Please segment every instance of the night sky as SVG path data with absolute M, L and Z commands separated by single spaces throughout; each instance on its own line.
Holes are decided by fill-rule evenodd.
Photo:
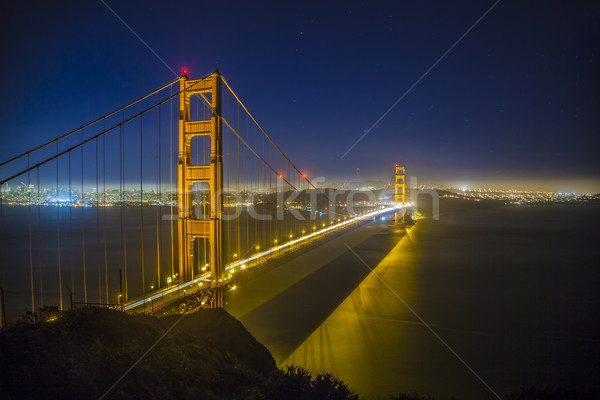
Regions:
M 264 127 L 298 167 L 329 180 L 355 179 L 356 167 L 361 169 L 361 179 L 388 180 L 395 162 L 406 164 L 407 174 L 417 176 L 419 181 L 483 186 L 504 185 L 561 191 L 600 191 L 600 163 L 598 159 L 600 116 L 600 3 L 596 1 L 501 1 L 401 102 L 344 158 L 345 151 L 445 53 L 496 1 L 342 2 L 256 2 L 106 1 L 169 66 L 170 70 L 99 0 L 80 1 L 4 1 L 0 7 L 2 104 L 0 118 L 2 160 L 78 127 L 169 82 L 185 65 L 194 79 L 219 69 Z

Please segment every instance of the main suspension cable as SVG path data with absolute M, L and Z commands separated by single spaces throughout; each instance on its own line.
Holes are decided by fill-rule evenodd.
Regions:
M 37 168 L 73 150 L 77 149 L 103 135 L 137 118 L 162 104 L 163 104 L 184 92 L 191 90 L 194 86 L 200 82 L 200 79 L 199 81 L 161 101 L 157 104 L 153 105 L 137 114 L 107 129 L 85 140 L 82 139 L 80 143 L 75 145 L 32 166 L 28 166 L 26 169 L 14 174 L 7 178 L 0 180 L 0 186 L 13 179 Z
M 267 138 L 270 142 L 288 162 L 296 171 L 299 175 L 309 183 L 312 187 L 316 189 L 316 187 L 310 181 L 291 161 L 282 151 L 275 143 L 253 116 L 249 111 L 244 104 L 237 95 L 232 89 L 223 76 L 222 80 L 230 91 L 247 113 L 257 126 Z
M 111 116 L 116 114 L 121 111 L 133 105 L 134 105 L 172 85 L 183 77 L 180 77 L 176 79 L 156 90 L 132 102 L 127 105 L 120 108 L 93 121 L 50 141 L 36 147 L 10 159 L 0 163 L 0 168 L 23 157 L 31 154 L 37 151 L 50 145 L 58 142 L 86 128 Z

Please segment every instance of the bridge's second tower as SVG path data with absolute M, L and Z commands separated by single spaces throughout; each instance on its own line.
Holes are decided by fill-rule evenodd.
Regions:
M 395 170 L 395 187 L 394 192 L 395 206 L 397 207 L 402 206 L 402 210 L 400 212 L 396 212 L 395 216 L 395 220 L 397 224 L 404 224 L 404 220 L 405 212 L 404 208 L 405 202 L 405 166 L 399 166 L 396 163 Z
M 221 221 L 222 211 L 223 159 L 222 146 L 221 103 L 221 91 L 222 79 L 218 71 L 203 79 L 197 80 L 191 80 L 184 76 L 180 82 L 180 109 L 179 132 L 178 161 L 178 197 L 179 213 L 178 226 L 179 272 L 180 282 L 185 282 L 194 278 L 194 243 L 196 238 L 202 238 L 207 239 L 209 246 L 209 261 L 212 278 L 218 286 L 223 274 Z M 210 216 L 203 219 L 195 218 L 193 211 L 193 185 L 198 182 L 208 184 L 210 195 Z M 192 138 L 199 136 L 210 136 L 210 165 L 192 165 L 192 159 L 191 148 Z M 193 94 L 201 96 L 210 104 L 212 110 L 211 119 L 191 121 L 190 98 Z

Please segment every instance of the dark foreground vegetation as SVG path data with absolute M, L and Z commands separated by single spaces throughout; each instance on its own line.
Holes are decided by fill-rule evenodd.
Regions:
M 300 367 L 277 368 L 274 360 L 266 348 L 252 337 L 242 324 L 222 309 L 202 310 L 192 314 L 155 318 L 147 316 L 132 316 L 115 311 L 87 308 L 65 313 L 54 321 L 35 324 L 24 323 L 10 329 L 0 331 L 0 399 L 223 399 L 317 399 L 356 400 L 359 396 L 347 385 L 329 373 L 314 375 Z M 586 393 L 559 388 L 545 390 L 527 389 L 512 393 L 503 398 L 509 400 L 595 399 Z M 389 398 L 400 400 L 417 400 L 434 399 L 417 395 L 400 394 Z M 164 336 L 154 348 L 156 341 Z M 147 352 L 146 356 L 136 363 Z
M 324 374 L 313 377 L 306 371 L 299 368 L 279 370 L 267 349 L 250 335 L 240 322 L 221 309 L 199 311 L 185 316 L 175 326 L 108 394 L 105 399 L 349 399 L 357 398 L 346 385 L 331 375 Z M 180 319 L 180 315 L 157 318 L 145 316 L 132 316 L 115 311 L 95 309 L 81 309 L 66 314 L 55 321 L 35 324 L 25 324 L 0 332 L 0 399 L 98 399 L 170 328 Z

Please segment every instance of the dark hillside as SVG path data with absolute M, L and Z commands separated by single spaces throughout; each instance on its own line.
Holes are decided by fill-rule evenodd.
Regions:
M 84 309 L 73 312 L 54 322 L 22 326 L 0 332 L 0 397 L 4 399 L 13 398 L 81 398 L 98 399 L 161 335 L 179 319 L 179 314 L 159 319 L 143 316 L 129 316 L 119 312 L 94 309 Z M 250 392 L 262 376 L 278 372 L 274 361 L 267 349 L 255 340 L 238 321 L 221 309 L 212 309 L 186 315 L 180 322 L 114 389 L 107 398 L 232 398 L 253 397 Z

